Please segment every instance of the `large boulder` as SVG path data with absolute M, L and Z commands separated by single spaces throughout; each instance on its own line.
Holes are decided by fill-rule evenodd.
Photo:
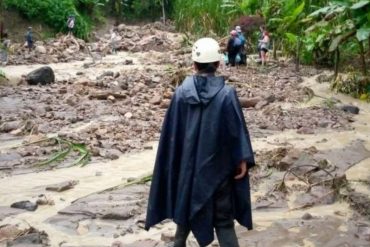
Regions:
M 42 54 L 46 54 L 47 52 L 47 50 L 44 46 L 40 45 L 41 46 L 36 46 L 35 51 L 38 53 Z
M 29 85 L 36 85 L 40 83 L 40 84 L 44 85 L 49 84 L 53 82 L 55 82 L 55 76 L 53 71 L 52 68 L 48 66 L 45 66 L 31 72 L 26 76 L 26 80 Z

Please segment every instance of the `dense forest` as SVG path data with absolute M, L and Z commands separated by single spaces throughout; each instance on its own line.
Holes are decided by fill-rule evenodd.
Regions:
M 248 38 L 251 52 L 253 51 L 258 25 L 265 24 L 274 42 L 272 46 L 274 58 L 277 50 L 281 51 L 284 55 L 293 57 L 297 63 L 313 64 L 335 68 L 335 76 L 337 76 L 341 64 L 351 61 L 352 65 L 366 77 L 368 73 L 368 59 L 370 51 L 370 0 L 340 0 L 336 1 L 324 0 L 208 0 L 201 1 L 193 0 L 44 0 L 0 0 L 0 8 L 18 11 L 24 18 L 40 20 L 53 28 L 56 32 L 65 31 L 67 15 L 75 14 L 76 18 L 76 36 L 87 39 L 93 27 L 103 22 L 108 17 L 115 17 L 117 21 L 148 21 L 172 19 L 178 30 L 196 35 L 204 35 L 225 36 L 234 24 L 241 24 Z M 354 88 L 340 88 L 344 92 L 355 91 L 358 96 L 370 88 Z

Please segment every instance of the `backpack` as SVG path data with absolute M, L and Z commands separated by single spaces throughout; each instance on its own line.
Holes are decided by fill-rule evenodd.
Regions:
M 236 37 L 235 36 L 233 46 L 236 47 L 238 47 L 242 45 L 242 42 L 240 38 Z

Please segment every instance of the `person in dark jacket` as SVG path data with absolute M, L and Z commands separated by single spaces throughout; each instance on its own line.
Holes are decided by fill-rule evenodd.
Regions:
M 252 219 L 248 170 L 255 165 L 251 143 L 245 121 L 235 89 L 225 84 L 224 78 L 215 75 L 221 59 L 220 47 L 215 39 L 207 38 L 202 38 L 193 45 L 192 58 L 196 74 L 187 77 L 182 84 L 176 89 L 163 123 L 150 192 L 145 226 L 146 230 L 166 219 L 173 219 L 177 226 L 173 247 L 185 247 L 188 234 L 192 232 L 200 246 L 208 246 L 214 239 L 214 228 L 221 247 L 239 247 L 234 227 L 234 219 L 247 228 L 252 230 Z
M 236 64 L 236 58 L 239 53 L 240 54 L 242 41 L 239 39 L 238 34 L 235 30 L 232 30 L 230 33 L 231 36 L 228 41 L 227 46 L 228 57 L 228 61 L 231 66 L 235 66 Z
M 33 40 L 32 27 L 28 27 L 28 31 L 27 31 L 26 35 L 25 39 L 26 37 L 27 48 L 29 49 L 29 53 L 30 53 L 33 47 L 34 40 L 33 42 Z
M 235 29 L 241 42 L 239 54 L 240 58 L 240 64 L 245 65 L 247 64 L 247 58 L 245 46 L 246 42 L 246 39 L 240 26 L 236 26 Z

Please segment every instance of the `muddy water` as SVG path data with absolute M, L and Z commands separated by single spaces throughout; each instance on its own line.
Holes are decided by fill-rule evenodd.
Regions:
M 58 81 L 71 79 L 72 78 L 76 78 L 76 73 L 83 72 L 83 76 L 93 79 L 106 71 L 120 72 L 123 70 L 138 70 L 143 69 L 142 63 L 148 63 L 148 61 L 155 61 L 162 53 L 151 51 L 150 52 L 136 53 L 135 54 L 127 52 L 120 52 L 115 55 L 108 55 L 101 59 L 96 61 L 94 65 L 91 57 L 86 58 L 85 61 L 76 61 L 68 63 L 64 63 L 48 64 L 54 71 Z M 38 64 L 31 65 L 21 65 L 7 66 L 2 69 L 8 78 L 11 84 L 17 84 L 23 75 L 25 75 L 32 71 L 46 65 Z M 133 64 L 131 65 L 123 65 L 122 62 L 127 60 L 131 60 Z M 146 65 L 145 68 L 152 68 L 154 69 L 159 67 L 159 65 Z
M 121 156 L 117 161 L 92 164 L 82 168 L 76 167 L 23 175 L 18 175 L 0 180 L 0 188 L 7 188 L 0 190 L 0 206 L 8 206 L 13 202 L 27 199 L 35 200 L 38 195 L 43 194 L 55 201 L 55 206 L 40 206 L 37 211 L 30 213 L 23 213 L 16 216 L 6 218 L 1 224 L 21 222 L 26 222 L 36 228 L 47 232 L 51 242 L 51 246 L 58 246 L 63 242 L 67 242 L 69 246 L 108 246 L 115 240 L 120 240 L 124 243 L 128 243 L 145 238 L 159 239 L 162 231 L 173 231 L 173 224 L 167 224 L 164 228 L 152 230 L 148 233 L 143 231 L 139 234 L 126 235 L 117 239 L 105 236 L 95 236 L 87 234 L 74 235 L 64 232 L 45 222 L 48 218 L 56 215 L 58 211 L 70 205 L 72 201 L 93 193 L 122 184 L 129 178 L 142 176 L 151 172 L 153 168 L 155 153 L 155 147 L 153 150 Z M 370 109 L 369 105 L 346 96 L 333 94 L 328 88 L 327 84 L 317 84 L 314 78 L 306 78 L 302 85 L 311 87 L 317 95 L 338 98 L 344 103 L 350 103 L 360 107 L 360 114 L 355 116 L 354 129 L 349 131 L 327 131 L 313 135 L 301 135 L 292 130 L 288 130 L 271 135 L 266 138 L 253 139 L 254 150 L 261 150 L 272 149 L 287 143 L 297 148 L 305 148 L 313 146 L 320 150 L 327 150 L 344 147 L 353 141 L 359 139 L 363 140 L 366 147 L 370 150 Z M 251 236 L 256 232 L 264 231 L 271 227 L 277 222 L 289 219 L 298 219 L 306 212 L 321 218 L 331 216 L 339 218 L 338 229 L 346 230 L 346 223 L 350 215 L 351 210 L 347 203 L 336 202 L 335 204 L 293 211 L 286 210 L 254 211 L 255 231 L 241 234 L 247 237 Z M 92 68 L 83 69 L 83 64 L 91 61 L 67 63 L 63 64 L 52 64 L 51 66 L 55 71 L 57 80 L 67 79 L 75 76 L 77 72 L 82 71 L 88 76 L 95 77 L 105 71 L 121 71 L 127 69 L 143 68 L 135 65 L 123 66 L 118 63 L 122 58 L 134 60 L 134 65 L 147 55 L 134 55 L 126 53 L 121 53 L 116 56 L 109 56 L 104 59 L 101 65 L 97 65 Z M 349 169 L 346 174 L 352 185 L 356 191 L 370 195 L 369 187 L 357 181 L 362 180 L 369 181 L 370 167 L 370 159 L 366 159 Z M 42 65 L 33 65 L 31 66 L 8 66 L 3 70 L 13 82 L 17 82 L 22 75 Z M 45 186 L 72 179 L 80 181 L 74 189 L 61 193 L 45 192 Z M 300 106 L 304 107 L 322 104 L 322 99 L 316 97 Z M 0 145 L 0 150 L 19 144 L 22 140 L 11 140 Z M 307 240 L 301 246 L 321 246 L 314 241 Z M 69 130 L 85 128 L 89 124 L 68 127 Z M 293 227 L 288 230 L 293 233 L 298 229 Z M 283 244 L 275 244 L 276 247 L 289 245 Z M 259 191 L 252 198 L 264 192 Z M 289 246 L 298 246 L 291 242 Z M 321 229 L 325 231 L 325 224 Z
M 54 200 L 56 206 L 49 206 L 39 207 L 36 212 L 21 214 L 13 218 L 7 219 L 1 223 L 10 223 L 14 222 L 25 221 L 37 229 L 46 231 L 50 235 L 51 246 L 58 246 L 63 240 L 76 245 L 94 243 L 100 246 L 105 246 L 107 242 L 107 238 L 98 238 L 91 236 L 87 237 L 71 236 L 56 229 L 51 225 L 43 223 L 45 220 L 57 214 L 58 211 L 68 206 L 72 201 L 88 195 L 92 193 L 113 187 L 125 183 L 128 178 L 143 176 L 151 172 L 153 161 L 155 157 L 155 151 L 151 150 L 135 154 L 127 155 L 111 162 L 92 164 L 84 168 L 74 167 L 70 168 L 16 176 L 0 180 L 0 188 L 8 188 L 0 191 L 0 206 L 9 206 L 12 202 L 23 200 L 26 198 L 35 200 L 38 195 L 44 194 L 49 198 Z M 78 180 L 79 184 L 72 190 L 61 193 L 50 193 L 45 191 L 45 186 L 69 180 L 71 179 Z

